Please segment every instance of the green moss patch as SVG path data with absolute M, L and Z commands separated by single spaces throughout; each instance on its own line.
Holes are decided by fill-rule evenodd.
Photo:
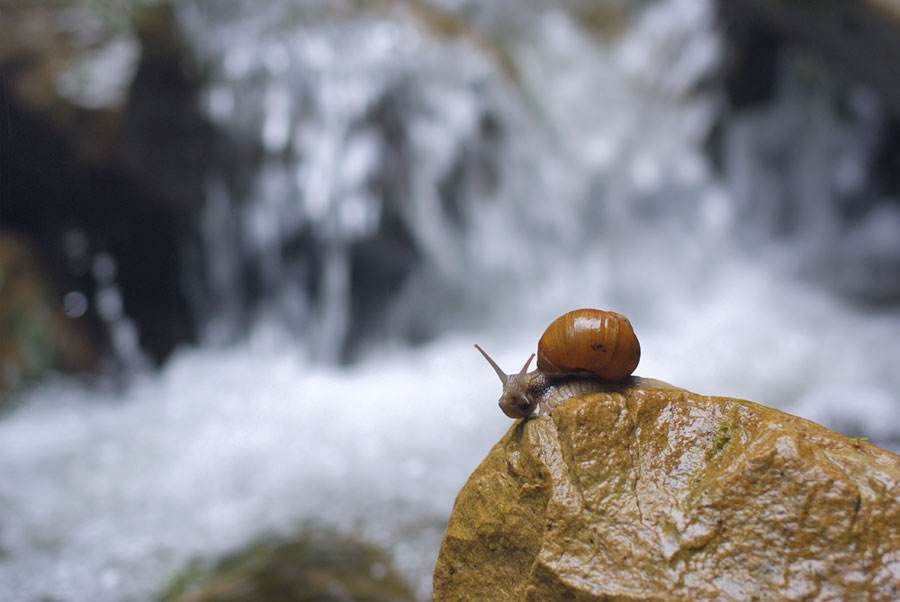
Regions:
M 361 602 L 412 602 L 414 597 L 407 585 L 392 568 L 385 554 L 373 546 L 332 534 L 317 532 L 304 534 L 293 539 L 268 538 L 255 541 L 246 547 L 211 564 L 196 560 L 189 563 L 173 577 L 159 598 L 160 602 L 328 602 L 348 601 Z

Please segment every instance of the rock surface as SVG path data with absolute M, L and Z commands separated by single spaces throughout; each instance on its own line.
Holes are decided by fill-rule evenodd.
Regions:
M 490 452 L 459 493 L 444 539 L 434 575 L 434 601 L 479 600 L 767 600 L 900 599 L 900 457 L 864 442 L 848 438 L 809 421 L 742 400 L 697 395 L 657 381 L 635 378 L 619 388 L 568 400 L 546 417 L 517 422 Z

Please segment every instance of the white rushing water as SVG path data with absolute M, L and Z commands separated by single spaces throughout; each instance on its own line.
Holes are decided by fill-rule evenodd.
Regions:
M 430 599 L 430 578 L 446 519 L 465 479 L 511 423 L 496 409 L 497 378 L 471 346 L 477 341 L 508 369 L 520 367 L 550 319 L 576 306 L 616 309 L 631 317 L 644 353 L 638 372 L 705 394 L 740 397 L 779 407 L 887 446 L 900 446 L 899 314 L 851 307 L 817 284 L 792 277 L 791 245 L 774 245 L 740 230 L 747 210 L 708 169 L 701 147 L 716 108 L 716 100 L 690 92 L 715 66 L 719 50 L 708 5 L 699 1 L 660 2 L 617 41 L 601 44 L 553 9 L 517 23 L 523 29 L 505 50 L 516 71 L 515 86 L 490 50 L 465 36 L 444 40 L 405 14 L 366 15 L 270 33 L 278 14 L 222 23 L 219 34 L 197 42 L 215 69 L 205 103 L 239 145 L 251 144 L 262 158 L 240 198 L 224 174 L 210 174 L 203 244 L 211 259 L 206 266 L 206 345 L 178 351 L 158 373 L 140 374 L 122 388 L 99 390 L 62 380 L 36 387 L 0 424 L 0 596 L 9 600 L 113 601 L 150 599 L 191 557 L 212 559 L 263 533 L 291 533 L 311 521 L 383 546 L 423 600 Z M 391 214 L 409 233 L 418 264 L 385 302 L 361 361 L 343 369 L 329 365 L 353 330 L 353 246 L 376 235 Z M 372 115 L 374 108 L 406 111 L 396 125 L 406 145 L 399 151 Z M 251 310 L 236 272 L 252 264 L 267 295 Z M 313 266 L 281 250 L 304 236 L 322 263 Z M 211 25 L 197 3 L 181 15 L 193 33 Z M 372 184 L 387 170 L 404 184 L 388 195 Z M 451 175 L 462 180 L 448 210 L 444 186 Z M 424 329 L 432 340 L 413 348 L 402 342 Z M 308 277 L 319 282 L 310 295 L 297 282 Z M 390 153 L 401 153 L 402 169 L 384 162 Z

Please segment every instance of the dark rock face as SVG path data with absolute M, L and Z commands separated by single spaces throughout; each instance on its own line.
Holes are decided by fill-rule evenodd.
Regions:
M 782 39 L 796 40 L 806 44 L 844 71 L 848 79 L 863 82 L 877 90 L 896 115 L 900 115 L 900 79 L 897 75 L 900 56 L 900 11 L 895 4 L 875 0 L 849 3 L 839 2 L 794 2 L 783 0 L 740 0 L 720 2 L 728 31 L 735 31 L 744 40 L 750 42 L 753 48 L 768 53 Z M 756 36 L 767 38 L 764 43 Z M 747 36 L 751 29 L 756 32 Z M 767 60 L 764 53 L 762 60 Z
M 572 398 L 545 417 L 517 422 L 472 475 L 459 495 L 445 535 L 434 576 L 434 600 L 446 600 L 805 600 L 851 599 L 894 600 L 900 596 L 900 457 L 863 442 L 852 440 L 802 419 L 746 401 L 702 396 L 639 379 L 620 390 Z
M 67 7 L 14 1 L 0 5 L 0 101 L 4 114 L 0 124 L 0 224 L 30 240 L 46 258 L 50 276 L 62 293 L 76 290 L 90 302 L 81 322 L 106 348 L 112 348 L 95 298 L 99 285 L 92 265 L 98 254 L 113 259 L 115 284 L 120 291 L 125 314 L 137 323 L 143 349 L 160 361 L 179 340 L 190 339 L 192 330 L 181 288 L 183 278 L 178 252 L 180 239 L 193 220 L 188 192 L 178 200 L 153 179 L 158 166 L 133 149 L 143 148 L 145 133 L 158 122 L 142 121 L 143 132 L 134 131 L 135 115 L 141 115 L 139 98 L 157 98 L 190 85 L 184 80 L 179 88 L 167 80 L 154 89 L 144 84 L 146 77 L 121 82 L 123 95 L 104 106 L 86 107 L 61 93 L 63 77 L 76 63 L 124 34 L 86 25 L 91 37 L 77 27 L 63 28 Z M 157 55 L 146 53 L 135 68 L 138 75 L 151 71 Z M 169 144 L 169 156 L 178 161 L 178 146 Z M 167 126 L 170 137 L 182 132 Z
M 797 271 L 853 301 L 869 305 L 895 305 L 900 299 L 900 253 L 893 241 L 900 219 L 900 132 L 900 10 L 889 2 L 792 2 L 781 0 L 739 0 L 718 2 L 723 43 L 722 65 L 719 80 L 727 106 L 710 138 L 711 156 L 727 181 L 746 232 L 762 232 L 778 242 L 788 241 L 801 256 Z

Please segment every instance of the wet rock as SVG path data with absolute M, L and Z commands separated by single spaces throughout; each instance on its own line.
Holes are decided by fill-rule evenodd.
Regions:
M 477 468 L 459 494 L 442 545 L 434 576 L 434 600 L 644 600 L 847 599 L 892 600 L 900 599 L 900 457 L 862 441 L 849 439 L 814 423 L 754 403 L 727 398 L 701 396 L 652 381 L 635 379 L 618 390 L 573 398 L 546 417 L 517 422 Z
M 371 546 L 330 534 L 308 533 L 291 540 L 261 540 L 209 567 L 196 563 L 191 564 L 175 577 L 161 598 L 162 602 L 237 602 L 251 600 L 258 602 L 411 602 L 415 599 L 408 587 L 394 571 L 383 553 Z

